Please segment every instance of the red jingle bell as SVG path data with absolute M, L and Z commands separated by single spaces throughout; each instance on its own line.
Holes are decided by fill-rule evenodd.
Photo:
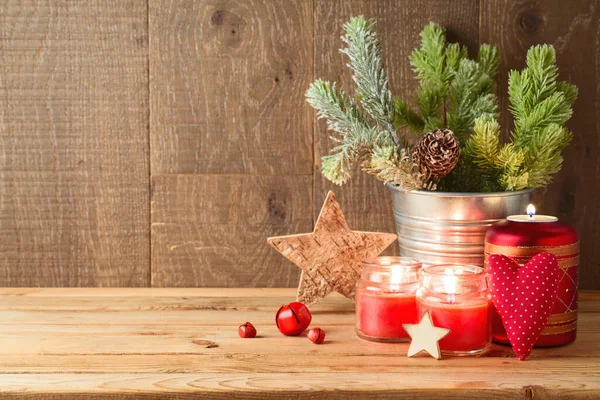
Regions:
M 242 338 L 253 338 L 256 336 L 257 332 L 254 326 L 249 322 L 245 322 L 245 323 L 239 326 L 238 329 L 238 335 Z
M 313 328 L 308 332 L 307 336 L 310 341 L 316 344 L 322 344 L 324 341 L 326 336 L 324 331 L 320 328 Z
M 296 336 L 300 334 L 310 325 L 312 318 L 311 314 L 307 307 L 303 303 L 297 302 L 292 302 L 287 305 L 281 306 L 276 315 L 275 319 L 277 327 L 282 334 L 290 336 Z

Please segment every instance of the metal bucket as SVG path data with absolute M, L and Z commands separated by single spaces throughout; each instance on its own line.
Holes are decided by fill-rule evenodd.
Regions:
M 457 263 L 484 266 L 484 244 L 486 231 L 494 223 L 510 215 L 524 214 L 532 196 L 534 189 L 511 192 L 485 193 L 453 193 L 418 191 L 406 191 L 388 183 L 392 194 L 393 208 L 401 255 L 419 260 L 425 265 L 445 263 Z

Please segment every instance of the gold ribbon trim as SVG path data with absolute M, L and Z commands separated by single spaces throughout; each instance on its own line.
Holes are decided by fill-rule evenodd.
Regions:
M 571 268 L 579 265 L 579 255 L 577 255 L 577 256 L 569 258 L 562 259 L 558 259 L 558 264 L 560 268 L 565 269 Z
M 577 310 L 561 314 L 554 314 L 550 316 L 546 324 L 546 328 L 552 325 L 563 324 L 569 322 L 578 320 L 577 319 Z
M 580 244 L 579 242 L 567 245 L 559 246 L 505 246 L 497 245 L 486 242 L 485 245 L 485 252 L 491 254 L 503 254 L 508 256 L 523 257 L 531 257 L 541 252 L 549 252 L 559 257 L 562 256 L 576 255 L 579 251 Z
M 566 258 L 562 258 L 558 259 L 558 266 L 562 269 L 566 269 L 580 265 L 579 264 L 579 254 L 574 257 Z M 510 257 L 519 264 L 524 264 L 528 262 L 532 257 L 517 257 L 504 254 Z M 487 253 L 486 252 L 484 260 L 486 264 L 491 254 Z
M 571 331 L 576 330 L 577 325 L 577 321 L 575 321 L 567 325 L 563 325 L 550 327 L 547 327 L 542 331 L 541 335 L 545 336 L 552 335 L 556 335 L 566 333 Z

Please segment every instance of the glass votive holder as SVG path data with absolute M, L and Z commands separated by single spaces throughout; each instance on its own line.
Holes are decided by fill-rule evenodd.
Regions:
M 401 324 L 418 322 L 418 315 L 415 296 L 418 288 L 421 263 L 413 259 L 402 257 L 385 257 L 381 256 L 364 261 L 361 278 L 358 282 L 355 295 L 356 308 L 356 331 L 359 337 L 368 340 L 382 342 L 401 342 L 408 341 L 409 337 L 403 328 Z
M 417 303 L 420 317 L 427 309 L 435 326 L 450 329 L 450 333 L 439 342 L 441 353 L 450 356 L 464 356 L 485 354 L 489 349 L 492 341 L 492 306 L 486 280 L 485 270 L 479 266 L 453 265 L 434 265 L 425 267 L 421 270 L 420 283 L 417 293 Z

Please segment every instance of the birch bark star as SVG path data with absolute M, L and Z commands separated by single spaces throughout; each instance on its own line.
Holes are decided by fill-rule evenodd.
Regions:
M 317 302 L 332 292 L 337 292 L 354 301 L 355 288 L 362 270 L 361 261 L 377 256 L 397 239 L 397 235 L 389 233 L 378 233 L 355 231 L 350 230 L 334 193 L 330 191 L 321 210 L 314 229 L 312 233 L 267 238 L 268 243 L 302 270 L 297 296 L 297 301 L 310 305 Z

